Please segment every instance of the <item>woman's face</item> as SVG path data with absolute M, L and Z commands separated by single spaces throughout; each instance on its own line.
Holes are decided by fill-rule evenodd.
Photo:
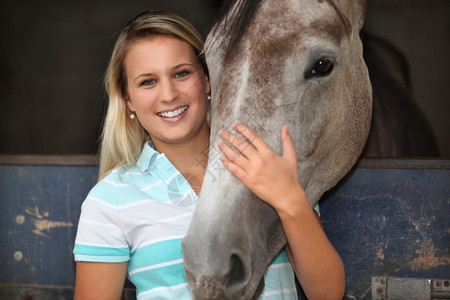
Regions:
M 210 84 L 191 46 L 185 42 L 172 37 L 160 35 L 150 39 L 140 39 L 129 48 L 124 61 L 126 75 L 128 96 L 126 102 L 128 109 L 135 111 L 139 121 L 149 134 L 156 147 L 159 142 L 170 143 L 181 143 L 194 139 L 199 133 L 207 127 L 206 119 L 207 109 L 207 95 L 210 91 Z

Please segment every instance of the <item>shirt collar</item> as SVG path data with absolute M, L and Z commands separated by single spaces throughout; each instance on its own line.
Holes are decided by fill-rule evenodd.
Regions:
M 153 162 L 160 154 L 160 153 L 155 150 L 154 147 L 153 142 L 149 141 L 144 144 L 144 145 L 140 156 L 138 160 L 136 165 L 139 169 L 141 172 L 145 172 Z

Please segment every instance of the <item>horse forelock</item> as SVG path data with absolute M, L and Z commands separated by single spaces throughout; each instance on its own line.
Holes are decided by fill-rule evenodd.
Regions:
M 227 43 L 225 47 L 225 57 L 228 59 L 245 33 L 247 28 L 259 6 L 260 2 L 265 0 L 224 0 L 216 16 L 212 27 L 211 36 L 220 37 L 226 37 Z M 216 42 L 214 40 L 210 42 Z

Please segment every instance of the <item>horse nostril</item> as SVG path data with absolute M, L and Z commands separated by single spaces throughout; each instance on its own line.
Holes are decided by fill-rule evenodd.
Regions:
M 238 291 L 236 290 L 242 289 L 243 285 L 246 281 L 246 277 L 244 265 L 241 258 L 236 254 L 232 254 L 230 260 L 231 269 L 227 279 L 226 288 L 227 294 L 234 294 L 233 292 Z
M 198 282 L 196 289 L 196 293 L 203 299 L 236 299 L 236 295 L 241 295 L 246 286 L 246 283 L 248 279 L 245 273 L 244 265 L 242 259 L 236 254 L 231 254 L 228 272 L 223 273 L 223 275 L 218 277 L 202 276 Z M 185 272 L 187 277 L 193 276 L 189 272 Z

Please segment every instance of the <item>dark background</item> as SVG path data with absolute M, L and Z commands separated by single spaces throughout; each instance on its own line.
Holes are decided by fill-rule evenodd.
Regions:
M 179 14 L 194 24 L 205 37 L 214 13 L 221 0 L 148 0 L 52 1 L 10 0 L 0 2 L 0 153 L 19 154 L 93 154 L 97 152 L 98 140 L 106 103 L 103 87 L 103 75 L 118 31 L 132 18 L 142 11 L 153 9 L 169 10 Z M 409 62 L 414 96 L 416 102 L 423 111 L 433 130 L 443 157 L 450 157 L 450 95 L 450 0 L 370 0 L 366 24 L 367 31 L 387 39 L 403 52 Z

